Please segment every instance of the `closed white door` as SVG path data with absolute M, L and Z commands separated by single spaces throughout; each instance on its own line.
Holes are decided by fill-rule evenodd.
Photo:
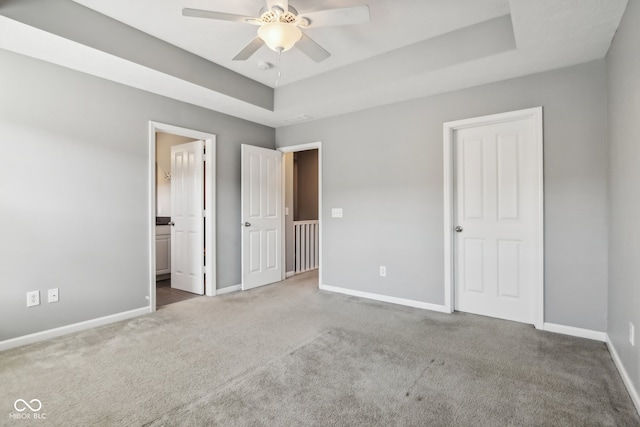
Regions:
M 539 276 L 538 263 L 540 211 L 540 183 L 538 165 L 539 159 L 534 120 L 527 118 L 496 124 L 484 125 L 456 130 L 454 137 L 454 213 L 454 247 L 455 309 L 461 311 L 532 324 L 535 322 L 535 294 Z
M 241 162 L 242 172 L 241 198 L 242 224 L 242 289 L 245 290 L 283 280 L 282 251 L 282 231 L 283 227 L 282 206 L 282 152 L 248 145 L 242 145 L 242 158 Z
M 173 224 L 171 234 L 171 287 L 200 295 L 204 294 L 204 217 L 203 213 L 204 205 L 204 141 L 195 141 L 171 147 L 171 197 L 172 215 L 171 219 Z

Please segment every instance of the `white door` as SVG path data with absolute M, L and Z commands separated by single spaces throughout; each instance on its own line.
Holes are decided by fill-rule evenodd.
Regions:
M 282 253 L 282 231 L 283 227 L 282 206 L 282 152 L 248 145 L 242 145 L 242 158 L 241 162 L 242 174 L 241 194 L 242 236 L 242 289 L 245 290 L 283 280 Z
M 171 287 L 202 295 L 204 291 L 204 217 L 203 213 L 204 205 L 204 141 L 195 141 L 171 147 L 171 195 L 172 217 L 171 246 Z
M 536 287 L 539 281 L 540 197 L 539 156 L 534 118 L 519 119 L 496 124 L 482 125 L 456 130 L 454 134 L 454 247 L 455 309 L 461 311 L 532 324 L 535 323 L 535 309 Z

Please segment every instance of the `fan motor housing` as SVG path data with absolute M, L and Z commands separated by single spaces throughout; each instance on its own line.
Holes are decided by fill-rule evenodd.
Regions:
M 296 21 L 298 13 L 296 9 L 289 5 L 288 11 L 285 12 L 279 15 L 272 10 L 269 10 L 263 7 L 260 12 L 260 20 L 265 23 L 278 22 L 289 23 L 293 23 Z

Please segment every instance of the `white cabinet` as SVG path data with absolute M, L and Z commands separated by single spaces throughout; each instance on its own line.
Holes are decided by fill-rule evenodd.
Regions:
M 160 226 L 156 226 L 156 275 L 171 274 L 171 230 L 169 225 L 162 225 Z

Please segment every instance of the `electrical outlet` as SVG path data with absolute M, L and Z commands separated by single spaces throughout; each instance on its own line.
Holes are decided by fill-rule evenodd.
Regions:
M 629 322 L 629 340 L 632 346 L 635 346 L 635 328 L 633 324 L 634 323 Z
M 39 291 L 30 291 L 32 292 L 27 292 L 27 307 L 37 306 L 40 305 L 40 295 Z
M 380 266 L 379 271 L 380 276 L 385 278 L 387 273 L 386 266 Z
M 49 289 L 48 292 L 48 302 L 51 303 L 58 302 L 59 300 L 59 289 L 57 288 L 53 288 L 55 289 Z

